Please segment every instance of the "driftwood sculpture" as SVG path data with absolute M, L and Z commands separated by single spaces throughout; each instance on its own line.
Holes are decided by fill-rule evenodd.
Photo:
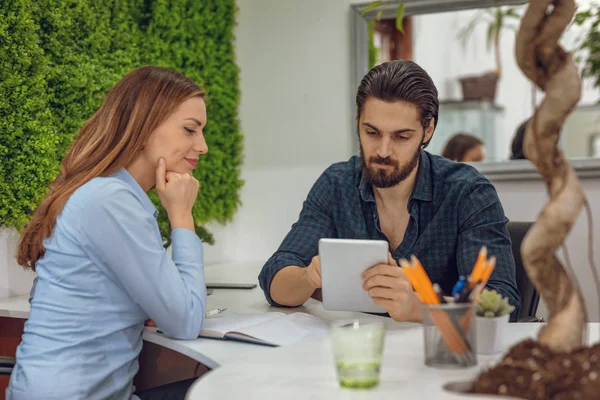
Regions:
M 585 196 L 575 172 L 557 145 L 561 129 L 566 118 L 579 101 L 581 90 L 581 80 L 575 63 L 569 54 L 557 44 L 559 39 L 575 14 L 575 0 L 531 0 L 516 37 L 516 56 L 518 64 L 527 77 L 545 92 L 545 96 L 527 126 L 524 144 L 525 155 L 536 167 L 546 184 L 550 198 L 523 242 L 521 250 L 524 265 L 531 280 L 548 306 L 550 320 L 539 332 L 537 340 L 527 340 L 512 347 L 499 364 L 481 374 L 472 388 L 472 392 L 504 395 L 518 398 L 547 400 L 580 399 L 600 399 L 600 345 L 585 348 L 585 340 L 587 316 L 584 302 L 576 280 L 554 255 L 566 238 L 586 202 Z
M 524 17 L 517 37 L 516 52 L 518 65 L 529 79 L 545 92 L 546 96 L 529 124 L 524 142 L 524 151 L 528 159 L 535 165 L 547 186 L 550 198 L 522 245 L 522 255 L 527 272 L 547 304 L 551 318 L 538 337 L 540 342 L 557 351 L 570 351 L 582 345 L 584 328 L 587 321 L 584 303 L 575 280 L 571 280 L 555 254 L 566 238 L 582 209 L 585 196 L 575 172 L 557 145 L 561 128 L 566 118 L 579 101 L 581 90 L 581 80 L 575 63 L 569 54 L 558 45 L 558 40 L 574 16 L 575 10 L 575 0 L 533 0 Z M 554 5 L 554 9 L 547 15 L 549 5 Z

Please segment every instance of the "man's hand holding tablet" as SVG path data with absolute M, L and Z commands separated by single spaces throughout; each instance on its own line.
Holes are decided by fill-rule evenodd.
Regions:
M 412 285 L 401 267 L 400 268 L 388 252 L 388 262 L 385 264 L 378 264 L 366 270 L 361 276 L 363 280 L 363 288 L 373 300 L 377 304 L 384 308 L 394 320 L 399 321 L 418 322 L 422 321 L 421 301 L 413 289 Z

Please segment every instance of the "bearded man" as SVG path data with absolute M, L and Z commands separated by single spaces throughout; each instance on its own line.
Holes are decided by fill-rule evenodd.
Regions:
M 356 97 L 357 116 L 356 125 L 360 146 L 360 155 L 330 166 L 318 179 L 309 193 L 299 217 L 274 255 L 266 262 L 259 276 L 259 282 L 270 304 L 282 307 L 299 307 L 321 288 L 321 280 L 318 241 L 322 238 L 335 238 L 385 240 L 389 243 L 390 256 L 387 264 L 375 265 L 362 274 L 364 290 L 396 321 L 422 322 L 421 303 L 402 269 L 398 267 L 398 260 L 416 255 L 422 263 L 432 282 L 438 283 L 445 293 L 450 293 L 459 276 L 469 276 L 482 246 L 486 246 L 489 254 L 498 259 L 487 286 L 506 296 L 515 308 L 510 320 L 517 320 L 520 302 L 510 238 L 506 226 L 507 220 L 494 186 L 472 166 L 447 160 L 423 150 L 431 142 L 437 122 L 439 105 L 437 90 L 431 78 L 422 68 L 412 61 L 396 60 L 378 65 L 368 72 L 359 85 Z

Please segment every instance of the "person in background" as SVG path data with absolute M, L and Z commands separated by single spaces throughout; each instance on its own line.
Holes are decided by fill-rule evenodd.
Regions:
M 8 400 L 183 399 L 193 379 L 134 394 L 133 379 L 137 372 L 145 319 L 150 318 L 168 335 L 182 339 L 195 339 L 201 330 L 207 298 L 204 275 L 202 243 L 196 234 L 191 210 L 198 194 L 199 182 L 191 175 L 200 156 L 209 151 L 202 132 L 207 122 L 204 92 L 193 81 L 178 73 L 164 68 L 145 66 L 132 71 L 124 77 L 108 92 L 101 107 L 82 127 L 61 165 L 61 171 L 25 229 L 18 247 L 18 263 L 38 273 L 31 292 L 31 309 L 16 356 L 16 362 L 6 394 Z M 172 231 L 172 258 L 166 253 L 156 219 L 158 213 L 147 194 L 154 187 L 168 215 Z
M 529 118 L 519 125 L 517 129 L 511 145 L 511 152 L 510 159 L 513 160 L 526 159 L 523 149 L 523 144 L 527 123 L 529 122 Z
M 439 102 L 437 89 L 427 72 L 413 61 L 395 60 L 378 65 L 370 70 L 361 81 L 356 94 L 356 130 L 360 145 L 360 154 L 332 165 L 323 172 L 308 194 L 299 217 L 277 250 L 265 264 L 259 276 L 260 285 L 268 302 L 276 307 L 298 307 L 313 296 L 318 298 L 322 282 L 318 243 L 321 238 L 384 240 L 389 243 L 389 262 L 372 266 L 362 274 L 363 288 L 377 305 L 381 305 L 395 321 L 422 322 L 421 303 L 402 269 L 398 267 L 398 260 L 414 255 L 419 258 L 432 281 L 437 283 L 449 294 L 460 275 L 468 276 L 483 245 L 499 260 L 487 285 L 509 299 L 515 310 L 511 316 L 513 322 L 518 315 L 520 302 L 510 238 L 506 226 L 508 222 L 494 186 L 479 172 L 469 164 L 453 162 L 423 150 L 432 139 L 438 119 Z
M 447 144 L 441 154 L 441 156 L 454 161 L 463 162 L 479 162 L 483 161 L 485 154 L 484 144 L 481 140 L 471 135 L 463 133 L 458 133 L 448 140 Z

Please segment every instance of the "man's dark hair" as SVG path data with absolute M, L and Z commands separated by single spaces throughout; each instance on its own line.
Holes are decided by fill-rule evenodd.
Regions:
M 404 101 L 416 105 L 420 113 L 421 123 L 424 129 L 428 127 L 432 118 L 434 119 L 434 130 L 438 120 L 439 102 L 437 89 L 427 72 L 414 62 L 406 60 L 393 60 L 376 66 L 365 75 L 358 88 L 356 97 L 357 119 L 362 115 L 365 102 L 371 97 L 388 102 Z M 424 148 L 429 144 L 431 139 L 423 143 Z
M 510 159 L 513 160 L 526 159 L 526 157 L 523 150 L 524 140 L 527 124 L 529 122 L 529 118 L 519 125 L 517 129 L 511 145 L 511 154 Z

